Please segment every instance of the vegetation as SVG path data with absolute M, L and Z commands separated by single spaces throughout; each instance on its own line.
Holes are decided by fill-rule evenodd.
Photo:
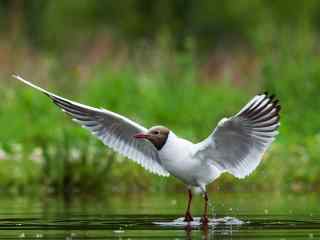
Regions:
M 117 5 L 95 1 L 62 1 L 54 5 L 48 1 L 29 1 L 23 5 L 13 5 L 6 1 L 0 1 L 0 16 L 10 34 L 0 41 L 1 80 L 0 97 L 0 190 L 16 193 L 41 190 L 51 193 L 91 192 L 116 191 L 160 191 L 183 190 L 179 181 L 153 176 L 134 163 L 113 153 L 86 131 L 80 128 L 54 106 L 48 98 L 12 79 L 10 75 L 13 71 L 58 94 L 89 105 L 106 108 L 125 115 L 149 127 L 160 123 L 169 127 L 178 134 L 196 142 L 208 136 L 220 119 L 235 113 L 255 94 L 264 91 L 277 94 L 282 106 L 280 135 L 265 156 L 264 161 L 252 175 L 244 180 L 238 180 L 226 174 L 212 185 L 214 189 L 250 191 L 258 190 L 275 191 L 318 191 L 320 182 L 319 145 L 320 73 L 317 16 L 320 5 L 317 1 L 307 1 L 301 7 L 298 0 L 290 4 L 300 11 L 284 9 L 282 5 L 261 0 L 252 5 L 245 1 L 238 2 L 228 1 L 220 5 L 213 1 L 201 1 L 197 7 L 184 7 L 185 12 L 181 11 L 178 2 L 191 3 L 191 1 L 170 1 L 156 9 L 171 15 L 172 25 L 141 10 L 134 11 L 136 4 L 151 7 L 144 1 L 125 1 Z M 5 14 L 1 14 L 3 8 L 13 12 L 11 20 Z M 98 13 L 103 9 L 113 9 L 113 15 Z M 38 7 L 46 11 L 28 18 Z M 215 4 L 219 5 L 219 14 L 210 12 Z M 186 34 L 187 22 L 192 22 L 192 31 Z M 210 29 L 209 34 L 202 29 Z M 138 19 L 135 26 L 133 19 Z M 127 16 L 120 20 L 119 16 Z

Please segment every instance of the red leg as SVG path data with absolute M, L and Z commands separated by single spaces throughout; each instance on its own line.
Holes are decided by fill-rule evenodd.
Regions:
M 193 221 L 193 219 L 191 215 L 190 210 L 192 198 L 192 193 L 190 189 L 188 189 L 188 203 L 187 212 L 186 210 L 184 221 L 187 222 Z
M 204 194 L 205 205 L 204 208 L 204 214 L 202 218 L 201 217 L 201 222 L 204 224 L 208 224 L 208 196 L 206 191 Z

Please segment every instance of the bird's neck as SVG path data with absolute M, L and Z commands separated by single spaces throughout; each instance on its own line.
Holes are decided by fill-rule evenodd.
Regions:
M 161 151 L 168 151 L 166 150 L 170 149 L 178 143 L 180 138 L 177 136 L 171 131 L 170 131 L 168 135 L 167 139 L 163 146 L 160 150 Z

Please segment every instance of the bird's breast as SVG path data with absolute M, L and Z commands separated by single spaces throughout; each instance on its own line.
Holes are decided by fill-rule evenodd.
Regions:
M 197 183 L 196 182 L 194 176 L 194 170 L 198 168 L 200 163 L 196 161 L 193 157 L 193 150 L 194 144 L 186 140 L 182 139 L 174 138 L 169 136 L 169 138 L 163 148 L 159 152 L 159 157 L 162 165 L 169 173 L 178 178 L 187 184 L 193 185 Z
M 159 152 L 159 158 L 163 167 L 172 175 L 176 177 L 181 180 L 188 185 L 198 186 L 205 185 L 213 180 L 221 174 L 213 165 L 208 165 L 205 161 L 201 161 L 201 159 L 194 157 L 194 153 L 196 145 L 186 140 L 173 136 L 169 136 L 167 142 Z

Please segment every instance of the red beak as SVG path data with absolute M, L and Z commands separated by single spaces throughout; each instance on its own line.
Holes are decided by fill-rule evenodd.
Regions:
M 137 139 L 144 139 L 148 138 L 149 135 L 147 134 L 141 133 L 137 133 L 139 134 L 135 134 L 133 137 Z

